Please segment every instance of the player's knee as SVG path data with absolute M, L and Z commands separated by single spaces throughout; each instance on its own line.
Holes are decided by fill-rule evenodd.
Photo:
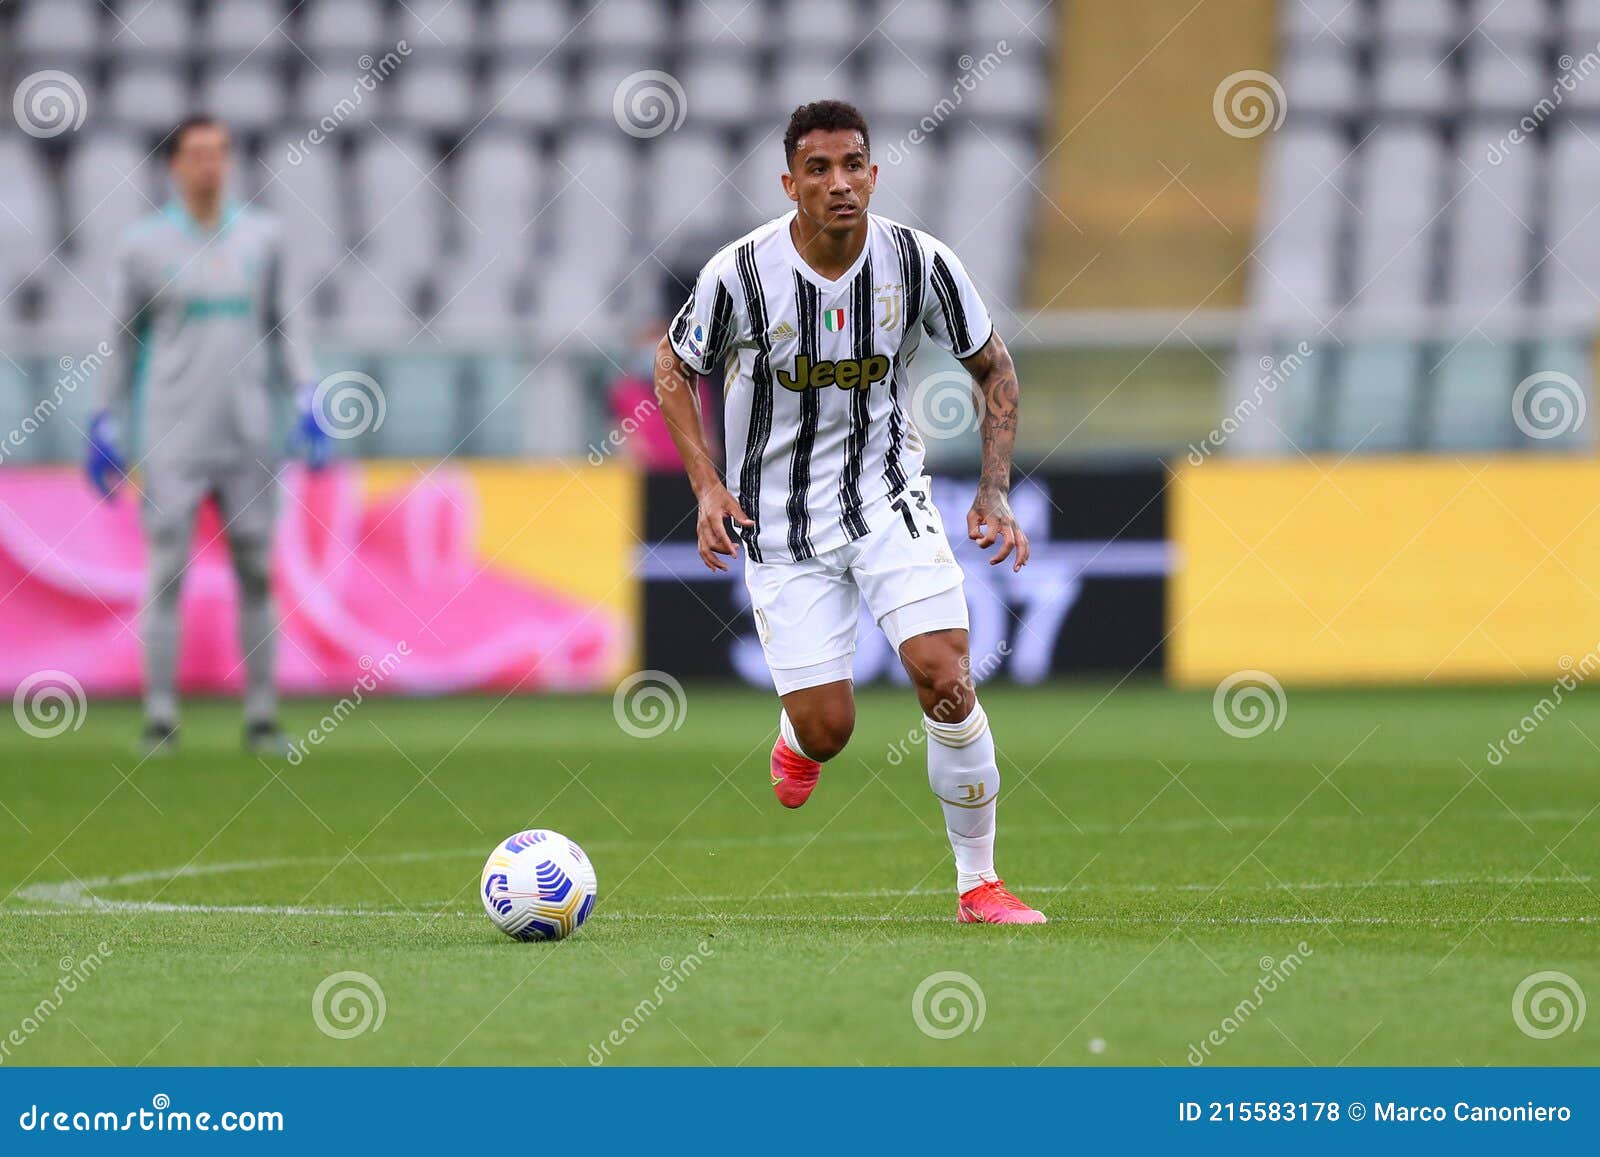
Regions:
M 852 735 L 855 721 L 854 712 L 850 710 L 819 713 L 794 722 L 796 734 L 807 756 L 819 761 L 826 761 L 837 755 L 844 749 Z
M 918 682 L 918 690 L 927 716 L 940 723 L 953 723 L 961 721 L 970 713 L 975 697 L 970 671 L 965 664 L 952 660 L 927 671 Z
M 237 543 L 234 555 L 234 567 L 242 596 L 248 599 L 266 597 L 269 587 L 269 552 L 266 543 L 252 542 Z

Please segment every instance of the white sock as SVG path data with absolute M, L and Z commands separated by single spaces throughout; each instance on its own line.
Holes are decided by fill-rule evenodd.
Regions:
M 814 759 L 804 751 L 797 738 L 791 721 L 787 714 L 786 710 L 780 709 L 780 733 L 787 746 L 794 752 L 808 759 Z
M 923 717 L 928 740 L 929 784 L 944 809 L 947 831 L 956 864 L 958 893 L 963 893 L 985 881 L 998 880 L 993 864 L 996 829 L 995 807 L 1000 785 L 993 740 L 982 704 L 975 704 L 973 711 L 960 722 L 942 723 Z

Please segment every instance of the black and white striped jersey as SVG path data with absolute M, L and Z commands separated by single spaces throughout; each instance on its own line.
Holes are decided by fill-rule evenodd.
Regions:
M 860 538 L 884 523 L 891 498 L 922 473 L 923 441 L 907 415 L 913 387 L 911 367 L 924 333 L 960 359 L 979 351 L 992 334 L 991 320 L 962 264 L 945 245 L 923 232 L 869 213 L 868 240 L 858 260 L 836 281 L 826 280 L 802 260 L 791 237 L 792 212 L 764 225 L 718 252 L 701 271 L 694 291 L 670 326 L 669 339 L 678 356 L 700 374 L 726 362 L 727 486 L 757 526 L 744 534 L 749 558 L 757 562 L 802 561 Z

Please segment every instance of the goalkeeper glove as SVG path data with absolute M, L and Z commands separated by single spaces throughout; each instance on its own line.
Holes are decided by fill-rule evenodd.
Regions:
M 293 447 L 303 453 L 309 468 L 314 471 L 322 469 L 330 458 L 331 440 L 324 426 L 319 422 L 316 410 L 316 386 L 307 384 L 298 394 L 298 414 L 292 440 Z
M 89 425 L 86 470 L 92 484 L 101 495 L 110 498 L 126 476 L 127 468 L 117 444 L 115 423 L 110 412 L 102 410 L 94 415 Z

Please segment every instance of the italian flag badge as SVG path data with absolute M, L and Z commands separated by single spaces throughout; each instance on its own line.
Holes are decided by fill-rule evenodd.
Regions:
M 845 311 L 841 309 L 832 309 L 824 312 L 822 316 L 824 327 L 831 332 L 841 332 L 845 325 Z

